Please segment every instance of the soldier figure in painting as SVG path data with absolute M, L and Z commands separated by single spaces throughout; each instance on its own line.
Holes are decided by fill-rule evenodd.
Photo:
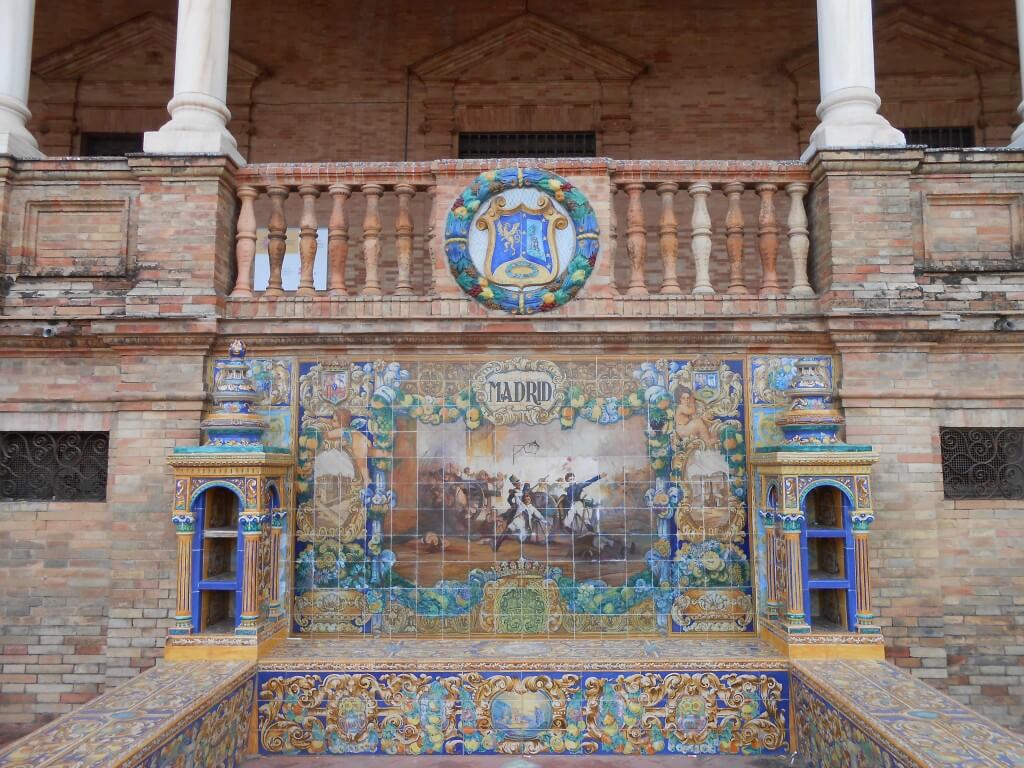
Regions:
M 509 508 L 502 516 L 506 523 L 506 529 L 495 539 L 494 550 L 498 550 L 505 539 L 511 535 L 516 536 L 522 543 L 528 539 L 532 542 L 536 543 L 546 538 L 548 529 L 548 522 L 534 504 L 534 496 L 529 484 L 523 485 L 517 477 L 512 476 L 510 480 L 513 485 L 508 494 Z
M 568 473 L 565 477 L 566 488 L 564 495 L 558 500 L 559 512 L 563 527 L 574 534 L 581 533 L 585 530 L 595 532 L 593 521 L 593 507 L 583 495 L 584 490 L 592 484 L 605 477 L 606 473 L 600 473 L 584 481 L 576 482 L 574 473 Z

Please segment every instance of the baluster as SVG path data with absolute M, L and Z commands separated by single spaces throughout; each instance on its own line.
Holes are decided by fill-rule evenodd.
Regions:
M 407 184 L 400 184 L 395 186 L 395 191 L 398 197 L 399 207 L 396 222 L 396 244 L 398 267 L 395 295 L 412 295 L 411 272 L 413 224 L 410 209 L 410 202 L 415 193 L 415 188 Z
M 712 248 L 712 236 L 711 220 L 707 205 L 707 198 L 712 189 L 711 184 L 707 182 L 695 182 L 689 186 L 688 191 L 693 200 L 691 247 L 695 265 L 695 283 L 692 293 L 696 295 L 714 294 L 714 289 L 710 280 L 710 256 Z
M 761 202 L 758 224 L 758 240 L 759 250 L 762 267 L 762 278 L 760 292 L 761 297 L 778 294 L 779 288 L 777 269 L 778 229 L 774 204 L 774 194 L 778 187 L 774 184 L 759 184 L 755 187 Z
M 258 195 L 257 189 L 251 186 L 240 186 L 236 192 L 241 202 L 237 224 L 236 235 L 236 260 L 237 274 L 236 281 L 230 297 L 251 297 L 253 284 L 253 268 L 256 249 L 256 222 L 254 208 L 254 202 Z
M 321 192 L 314 185 L 303 185 L 298 188 L 302 201 L 302 212 L 300 220 L 300 274 L 297 295 L 304 296 L 310 296 L 315 295 L 313 274 L 315 259 L 317 251 L 317 222 L 315 204 Z
M 434 221 L 436 213 L 436 185 L 431 184 L 425 189 L 428 197 L 428 209 L 425 229 L 424 242 L 425 256 L 431 270 L 430 296 L 437 296 L 441 294 L 447 263 L 446 258 L 442 256 L 443 249 L 439 249 L 436 240 L 436 231 Z
M 619 293 L 616 281 L 616 260 L 618 249 L 618 221 L 615 200 L 618 188 L 613 181 L 610 185 L 609 228 L 609 249 L 607 265 L 608 282 L 607 295 L 611 297 L 619 297 Z
M 268 225 L 268 254 L 270 265 L 268 284 L 264 296 L 280 296 L 284 294 L 281 277 L 283 263 L 286 246 L 286 222 L 284 205 L 289 193 L 288 187 L 278 186 L 268 186 L 267 193 L 271 201 L 271 213 Z
M 627 251 L 631 266 L 631 272 L 627 295 L 636 296 L 649 294 L 645 285 L 644 270 L 646 254 L 646 228 L 642 203 L 642 194 L 645 188 L 645 184 L 641 182 L 632 182 L 624 185 L 629 199 L 627 211 Z
M 657 191 L 661 198 L 661 214 L 659 230 L 659 240 L 661 257 L 663 265 L 663 277 L 660 292 L 664 294 L 677 294 L 681 293 L 677 275 L 678 240 L 677 223 L 674 207 L 674 198 L 679 188 L 678 183 L 666 182 L 658 185 Z
M 351 192 L 350 186 L 341 183 L 329 186 L 329 192 L 332 198 L 332 209 L 328 226 L 328 288 L 330 296 L 344 296 L 348 294 L 345 283 L 345 275 L 349 246 L 347 203 Z
M 381 246 L 380 245 L 381 220 L 379 210 L 379 202 L 384 188 L 378 184 L 364 184 L 361 188 L 365 198 L 366 205 L 363 223 L 363 252 L 365 264 L 365 282 L 361 295 L 370 296 L 380 296 L 381 292 L 378 271 Z
M 808 185 L 804 183 L 792 183 L 786 186 L 786 191 L 790 197 L 790 207 L 788 221 L 789 248 L 793 265 L 793 282 L 790 292 L 791 296 L 804 298 L 815 296 L 808 279 L 808 265 L 809 239 L 808 220 L 804 204 L 804 197 L 808 190 Z
M 744 281 L 743 267 L 744 253 L 744 222 L 742 210 L 742 194 L 744 190 L 743 182 L 734 181 L 726 184 L 723 189 L 728 198 L 728 209 L 725 221 L 726 233 L 726 245 L 729 262 L 730 278 L 728 290 L 728 294 L 746 294 L 748 291 Z

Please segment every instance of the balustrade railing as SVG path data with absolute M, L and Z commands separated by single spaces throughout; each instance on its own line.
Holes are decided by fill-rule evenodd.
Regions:
M 610 295 L 618 295 L 620 286 L 627 297 L 690 295 L 708 297 L 716 295 L 807 298 L 815 296 L 808 279 L 809 229 L 804 200 L 811 184 L 806 166 L 796 162 L 619 161 L 612 164 L 607 229 L 601 251 L 609 261 L 608 276 Z M 237 277 L 231 297 L 281 297 L 287 294 L 282 279 L 286 253 L 298 253 L 296 296 L 407 296 L 456 293 L 435 231 L 444 225 L 443 213 L 434 209 L 438 180 L 432 163 L 326 163 L 305 165 L 250 165 L 238 173 L 239 208 L 236 238 Z M 256 290 L 256 265 L 262 246 L 266 257 L 266 290 Z M 619 243 L 617 221 L 625 219 L 624 238 Z M 777 209 L 788 206 L 784 225 Z M 451 184 L 452 170 L 446 167 L 444 182 Z M 789 261 L 780 271 L 780 254 Z
M 428 265 L 434 185 L 429 163 L 355 163 L 349 164 L 277 165 L 251 165 L 238 172 L 239 211 L 236 234 L 237 277 L 231 297 L 250 297 L 259 292 L 266 297 L 284 297 L 283 275 L 288 239 L 288 206 L 297 200 L 301 210 L 298 222 L 298 283 L 294 296 L 382 296 L 385 291 L 382 273 L 386 263 L 394 274 L 388 292 L 399 297 L 414 295 L 413 275 L 415 230 L 412 201 L 421 192 L 431 201 L 421 224 L 421 238 Z M 264 292 L 255 291 L 255 267 L 258 254 L 259 224 L 256 206 L 263 203 L 269 272 Z M 326 251 L 326 285 L 320 292 L 315 287 L 314 266 L 321 251 Z M 352 225 L 352 202 L 358 198 L 362 214 L 357 228 Z M 394 213 L 386 223 L 382 211 L 382 201 L 393 203 Z M 361 259 L 359 270 L 353 270 L 349 262 L 354 246 Z M 361 285 L 351 285 L 349 275 L 356 272 L 362 275 Z M 395 244 L 392 253 L 384 253 L 384 241 Z M 326 243 L 318 236 L 326 219 Z M 434 270 L 427 270 L 427 285 L 433 284 Z M 329 201 L 329 213 L 325 216 L 323 200 Z
M 724 284 L 724 294 L 807 298 L 815 296 L 808 278 L 809 232 L 805 201 L 810 181 L 806 167 L 799 163 L 727 162 L 621 161 L 613 175 L 614 189 L 625 197 L 626 255 L 628 263 L 627 296 L 671 295 L 689 292 L 696 296 L 714 296 Z M 778 272 L 781 226 L 776 199 L 780 192 L 789 199 L 785 231 L 791 268 L 784 281 Z M 689 265 L 681 257 L 677 209 L 683 191 L 690 199 L 689 236 Z M 657 205 L 656 243 L 648 224 L 650 192 L 655 192 Z M 652 245 L 656 245 L 656 261 L 652 262 Z M 760 278 L 753 274 L 756 265 Z

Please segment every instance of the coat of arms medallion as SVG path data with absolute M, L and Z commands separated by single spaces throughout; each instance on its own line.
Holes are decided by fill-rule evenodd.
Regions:
M 563 305 L 575 297 L 593 271 L 599 250 L 598 228 L 594 211 L 582 191 L 566 180 L 552 173 L 537 168 L 502 168 L 483 173 L 454 201 L 446 221 L 445 248 L 450 267 L 461 289 L 489 308 L 519 314 L 549 311 Z

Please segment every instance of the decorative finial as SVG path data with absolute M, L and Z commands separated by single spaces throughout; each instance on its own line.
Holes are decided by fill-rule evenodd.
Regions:
M 222 364 L 216 372 L 212 399 L 215 405 L 214 410 L 200 425 L 208 445 L 221 446 L 227 449 L 243 446 L 261 446 L 267 423 L 252 407 L 260 396 L 249 376 L 249 364 L 245 361 L 246 347 L 242 340 L 236 339 L 229 344 L 228 351 L 230 359 Z
M 796 371 L 789 387 L 784 393 L 790 398 L 790 409 L 775 421 L 784 434 L 784 443 L 788 445 L 811 446 L 835 446 L 843 442 L 838 435 L 845 421 L 835 402 L 833 388 L 829 371 L 820 361 L 813 358 L 800 358 L 795 363 Z

